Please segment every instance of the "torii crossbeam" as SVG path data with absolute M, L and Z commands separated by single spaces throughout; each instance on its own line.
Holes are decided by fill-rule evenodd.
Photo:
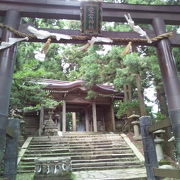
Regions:
M 5 24 L 16 29 L 19 29 L 21 17 L 25 17 L 57 19 L 67 19 L 80 20 L 80 2 L 69 1 L 51 0 L 0 0 L 0 16 L 4 16 L 4 24 Z M 122 4 L 102 3 L 102 15 L 103 21 L 112 22 L 125 22 L 124 13 L 130 13 L 136 23 L 151 24 L 155 31 L 151 32 L 157 36 L 166 32 L 165 24 L 180 25 L 180 6 L 157 6 L 135 5 Z M 176 68 L 171 50 L 171 45 L 180 47 L 179 36 L 178 34 L 175 39 L 171 39 L 171 41 L 167 38 L 161 40 L 154 44 L 153 45 L 157 46 L 160 67 L 168 104 L 168 108 L 172 126 L 176 141 L 179 161 L 180 161 L 180 86 Z M 4 149 L 6 141 L 6 133 L 8 122 L 8 113 L 10 93 L 12 81 L 12 77 L 15 60 L 16 45 L 1 51 L 0 52 L 0 163 L 4 155 Z M 102 35 L 109 37 L 114 36 L 123 37 L 121 36 L 135 37 L 135 33 L 106 32 L 102 32 Z M 9 38 L 14 36 L 13 33 L 3 28 L 1 35 L 1 41 L 8 41 Z M 81 32 L 77 31 L 65 30 L 65 33 L 70 34 L 78 34 Z M 7 177 L 11 177 L 11 179 L 15 179 L 15 174 L 7 175 Z M 72 43 L 84 43 L 79 41 L 75 41 Z

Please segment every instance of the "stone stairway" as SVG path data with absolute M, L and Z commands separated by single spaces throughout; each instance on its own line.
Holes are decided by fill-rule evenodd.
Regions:
M 124 140 L 119 134 L 107 133 L 108 134 L 100 133 L 89 133 L 67 132 L 60 136 L 49 136 L 33 137 L 18 166 L 18 173 L 29 173 L 34 172 L 35 163 L 34 165 L 34 159 L 40 157 L 71 157 L 72 163 L 72 171 L 97 170 L 107 170 L 120 169 L 135 168 L 139 168 L 143 167 L 143 165 L 136 156 L 131 149 Z

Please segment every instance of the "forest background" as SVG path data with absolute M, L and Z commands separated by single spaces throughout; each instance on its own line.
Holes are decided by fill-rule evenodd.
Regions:
M 37 43 L 21 42 L 18 46 L 17 55 L 13 79 L 12 90 L 10 104 L 10 110 L 39 110 L 42 104 L 47 107 L 59 103 L 48 96 L 47 92 L 43 91 L 43 87 L 32 82 L 39 80 L 43 78 L 48 79 L 53 79 L 65 81 L 73 81 L 81 79 L 86 81 L 86 87 L 90 89 L 93 84 L 101 84 L 105 83 L 114 85 L 115 89 L 125 93 L 124 102 L 117 101 L 114 103 L 116 118 L 121 118 L 125 115 L 130 115 L 135 111 L 136 114 L 145 115 L 153 115 L 158 121 L 168 117 L 168 113 L 164 91 L 158 61 L 157 53 L 155 47 L 137 46 L 133 46 L 133 53 L 122 55 L 121 54 L 125 47 L 121 46 L 95 45 L 86 51 L 81 51 L 78 49 L 84 45 L 80 44 L 51 44 L 48 52 L 45 61 L 39 61 L 34 58 L 34 51 L 42 48 L 43 44 L 41 43 Z M 79 30 L 81 25 L 80 21 L 68 20 L 39 19 L 23 18 L 22 21 L 23 24 L 29 23 L 38 28 L 68 29 Z M 106 2 L 134 4 L 161 5 L 180 5 L 179 0 L 113 0 L 105 1 Z M 129 32 L 133 30 L 126 24 L 119 22 L 107 23 L 109 22 L 102 22 L 102 31 L 110 31 Z M 154 89 L 154 93 L 155 101 L 152 102 L 158 106 L 158 110 L 155 114 L 152 110 L 152 106 L 147 106 L 148 102 L 150 102 L 149 95 L 144 93 L 150 87 Z M 172 48 L 178 72 L 180 76 L 180 48 Z M 180 30 L 180 26 L 170 25 L 166 25 L 167 31 L 175 31 L 178 33 Z M 145 30 L 152 30 L 151 25 L 137 24 Z M 88 97 L 91 98 L 98 96 L 89 90 Z

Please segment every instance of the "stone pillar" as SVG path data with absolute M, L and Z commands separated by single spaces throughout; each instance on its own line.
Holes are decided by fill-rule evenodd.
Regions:
M 89 113 L 87 109 L 85 109 L 85 120 L 86 128 L 86 132 L 89 132 Z
M 138 121 L 134 121 L 130 123 L 133 125 L 134 130 L 134 134 L 133 138 L 136 140 L 141 140 L 142 139 L 140 133 L 139 126 L 140 122 Z
M 5 177 L 11 180 L 16 180 L 17 168 L 18 151 L 19 143 L 20 127 L 20 120 L 18 119 L 10 119 L 8 126 L 8 128 L 12 129 L 14 133 L 14 137 L 11 137 L 7 136 L 6 147 L 4 159 L 5 163 L 4 164 L 4 174 L 3 172 L 4 177 Z
M 44 115 L 44 107 L 41 107 L 40 113 L 39 126 L 39 136 L 41 136 L 43 131 Z
M 65 132 L 66 132 L 66 102 L 67 101 L 63 100 L 62 113 L 62 131 Z
M 77 129 L 76 122 L 76 112 L 72 112 L 72 119 L 73 131 L 77 131 L 77 130 L 76 127 Z
M 44 127 L 45 125 L 44 130 L 44 134 L 48 136 L 58 135 L 57 134 L 58 129 L 57 126 L 52 119 L 53 111 L 53 109 L 50 109 L 48 113 L 49 113 L 49 118 L 50 119 L 46 120 Z
M 58 131 L 60 131 L 60 115 L 59 114 L 55 114 L 56 123 Z
M 16 50 L 16 46 L 14 45 L 6 49 L 0 51 L 0 165 L 3 158 L 5 149 L 6 139 L 6 130 L 8 123 L 8 117 L 9 103 L 10 95 L 12 80 L 13 73 L 15 60 Z M 20 13 L 14 10 L 8 10 L 5 15 L 5 19 L 4 24 L 12 27 L 16 29 L 17 29 L 20 23 Z M 1 40 L 6 42 L 10 39 L 8 38 L 14 37 L 13 33 L 8 30 L 4 29 L 2 33 L 2 37 Z
M 97 122 L 96 109 L 96 103 L 94 102 L 93 101 L 92 106 L 93 120 L 93 131 L 96 132 L 97 132 Z
M 62 113 L 61 111 L 59 115 L 58 126 L 58 131 L 62 131 Z
M 115 122 L 114 109 L 113 104 L 111 104 L 111 117 L 112 127 L 112 131 L 115 131 Z
M 158 130 L 152 133 L 155 135 L 155 139 L 154 139 L 156 151 L 157 156 L 157 160 L 160 161 L 164 159 L 163 149 L 162 148 L 162 144 L 164 141 L 165 140 L 161 137 L 162 133 L 165 133 L 165 130 Z

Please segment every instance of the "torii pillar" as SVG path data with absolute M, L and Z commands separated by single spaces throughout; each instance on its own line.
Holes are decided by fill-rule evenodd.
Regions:
M 167 100 L 168 105 L 168 109 L 171 123 L 176 142 L 177 154 L 178 161 L 180 162 L 180 84 L 179 79 L 177 73 L 175 62 L 171 49 L 170 42 L 168 38 L 164 38 L 157 43 L 157 47 L 159 58 L 159 63 L 161 71 L 163 82 Z M 162 34 L 166 32 L 165 21 L 161 18 L 158 17 L 153 20 L 153 25 L 156 35 L 158 35 Z
M 9 103 L 11 87 L 12 83 L 13 73 L 15 61 L 16 50 L 16 46 L 12 46 L 6 49 L 0 51 L 0 165 L 3 158 L 5 149 L 6 139 L 6 131 L 8 123 L 8 115 Z M 4 24 L 14 28 L 17 29 L 20 23 L 20 18 L 21 20 L 20 13 L 17 11 L 13 10 L 9 10 L 6 12 Z M 2 41 L 6 41 L 7 42 L 10 38 L 14 36 L 12 32 L 9 31 L 4 29 L 2 35 Z

